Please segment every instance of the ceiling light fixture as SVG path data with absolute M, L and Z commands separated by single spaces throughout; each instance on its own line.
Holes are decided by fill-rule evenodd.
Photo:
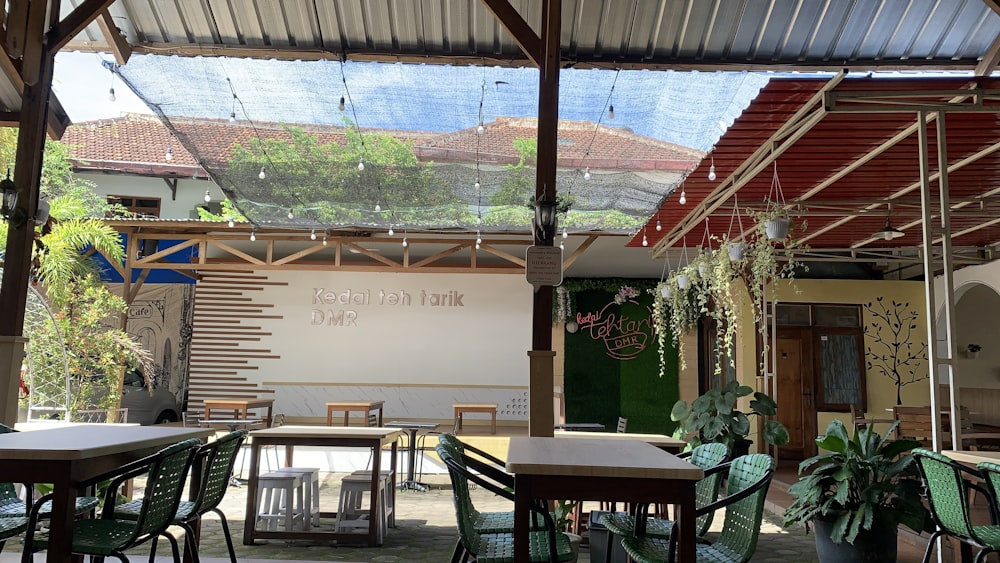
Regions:
M 889 218 L 887 216 L 884 227 L 882 230 L 876 232 L 873 236 L 888 241 L 896 239 L 905 236 L 904 232 L 892 226 Z

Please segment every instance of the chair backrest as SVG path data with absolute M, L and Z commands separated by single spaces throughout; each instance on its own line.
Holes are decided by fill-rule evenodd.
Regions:
M 147 480 L 139 514 L 132 536 L 132 541 L 147 536 L 156 536 L 162 533 L 173 520 L 182 496 L 186 476 L 190 468 L 195 449 L 201 442 L 196 439 L 183 441 L 168 447 L 144 459 L 148 464 Z M 116 490 L 117 486 L 113 482 L 110 490 Z
M 748 561 L 755 551 L 759 536 L 767 490 L 774 472 L 774 459 L 764 454 L 750 454 L 736 458 L 732 463 L 728 475 L 727 499 L 738 498 L 738 494 L 747 491 L 752 491 L 749 495 L 727 504 L 722 532 L 714 546 L 719 547 L 723 546 L 742 557 L 742 561 Z
M 981 462 L 976 466 L 983 477 L 990 494 L 990 500 L 993 501 L 1000 498 L 996 495 L 1000 494 L 1000 464 L 989 462 Z
M 705 470 L 710 469 L 725 462 L 729 455 L 727 445 L 720 443 L 706 443 L 693 449 L 689 458 L 689 462 Z M 716 472 L 706 476 L 697 483 L 695 488 L 696 500 L 696 507 L 703 507 L 717 500 L 722 478 L 722 472 Z M 714 517 L 714 512 L 709 512 L 697 517 L 696 522 L 696 533 L 700 538 L 707 533 Z
M 923 479 L 931 515 L 935 522 L 946 534 L 963 538 L 975 538 L 969 512 L 966 484 L 962 474 L 961 466 L 949 458 L 927 449 L 919 448 L 912 451 Z
M 899 423 L 896 429 L 896 439 L 910 439 L 918 441 L 926 447 L 932 446 L 932 420 L 930 407 L 896 406 L 892 408 L 895 420 Z
M 195 454 L 195 460 L 201 459 L 203 469 L 200 486 L 194 501 L 195 505 L 192 510 L 192 514 L 203 514 L 216 508 L 223 499 L 231 477 L 237 454 L 248 433 L 244 428 L 232 432 L 212 442 L 200 446 Z
M 273 416 L 270 427 L 274 428 L 282 426 L 284 423 L 284 413 L 278 413 Z
M 617 425 L 616 432 L 621 433 L 627 432 L 626 431 L 628 419 L 623 417 L 619 417 Z
M 480 554 L 483 538 L 475 531 L 474 522 L 479 516 L 479 512 L 473 506 L 467 478 L 458 468 L 465 466 L 460 453 L 453 444 L 444 439 L 442 434 L 435 451 L 447 467 L 452 485 L 454 506 L 456 511 L 456 518 L 461 542 L 464 548 L 471 554 L 476 555 Z

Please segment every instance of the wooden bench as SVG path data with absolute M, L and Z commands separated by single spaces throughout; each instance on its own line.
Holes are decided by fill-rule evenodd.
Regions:
M 454 411 L 454 428 L 453 432 L 456 434 L 462 429 L 463 423 L 463 415 L 466 413 L 488 413 L 491 417 L 491 433 L 496 435 L 496 418 L 497 404 L 480 404 L 458 403 L 453 405 Z
M 932 447 L 932 416 L 929 406 L 920 407 L 900 406 L 894 406 L 893 411 L 894 419 L 899 422 L 896 431 L 896 438 L 901 439 L 905 438 L 920 441 L 923 447 Z M 1000 433 L 984 432 L 977 432 L 973 425 L 968 408 L 960 406 L 960 417 L 962 441 L 961 449 L 968 450 L 977 450 L 982 448 L 993 449 L 1000 448 Z M 947 450 L 950 446 L 951 441 L 950 422 L 950 412 L 946 409 L 942 409 L 941 416 L 941 432 L 942 442 Z

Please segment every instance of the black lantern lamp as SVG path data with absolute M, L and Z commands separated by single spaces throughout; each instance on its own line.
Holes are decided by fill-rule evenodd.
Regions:
M 536 239 L 543 241 L 551 241 L 554 237 L 557 225 L 556 209 L 557 205 L 555 201 L 538 198 L 534 201 L 535 212 L 534 225 Z
M 0 208 L 0 214 L 16 228 L 20 228 L 26 223 L 27 215 L 25 211 L 17 206 L 18 198 L 18 192 L 15 184 L 10 177 L 10 171 L 8 170 L 7 178 L 0 180 L 0 191 L 2 191 L 2 208 Z

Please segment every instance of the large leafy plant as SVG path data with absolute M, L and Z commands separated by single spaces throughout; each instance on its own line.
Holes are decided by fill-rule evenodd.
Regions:
M 861 530 L 870 530 L 877 522 L 894 530 L 901 522 L 918 533 L 926 529 L 930 522 L 929 516 L 921 501 L 921 487 L 916 466 L 910 451 L 921 444 L 914 440 L 888 440 L 895 430 L 896 422 L 883 436 L 868 428 L 858 430 L 851 437 L 840 420 L 833 420 L 826 429 L 826 434 L 818 437 L 815 442 L 825 452 L 803 461 L 799 467 L 800 476 L 811 467 L 813 471 L 791 486 L 788 491 L 795 499 L 785 512 L 784 526 L 820 519 L 832 521 L 831 541 L 853 543 Z
M 765 441 L 778 446 L 789 443 L 789 431 L 779 421 L 765 418 L 776 416 L 778 406 L 770 396 L 762 392 L 756 392 L 750 387 L 732 381 L 723 387 L 711 389 L 696 399 L 689 406 L 683 399 L 676 402 L 671 411 L 671 420 L 679 423 L 674 436 L 688 441 L 692 447 L 705 443 L 715 442 L 726 444 L 732 450 L 737 440 L 746 439 L 750 431 L 750 416 L 765 417 L 762 432 Z M 737 400 L 752 394 L 754 398 L 749 402 L 750 412 L 744 412 L 737 408 Z

